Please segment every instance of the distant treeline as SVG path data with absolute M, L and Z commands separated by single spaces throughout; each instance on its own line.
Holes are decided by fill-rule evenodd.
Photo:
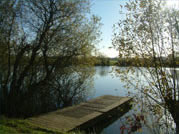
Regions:
M 174 65 L 178 67 L 179 67 L 179 58 L 175 58 L 177 59 L 174 61 L 167 57 L 162 57 L 154 59 L 150 58 L 108 58 L 106 57 L 102 58 L 96 57 L 95 67 L 96 66 L 127 66 L 125 67 L 129 66 L 133 66 L 150 67 L 158 66 L 169 67 L 173 67 Z M 155 63 L 154 61 L 155 59 Z
M 94 56 L 87 58 L 84 59 L 79 56 L 80 57 L 72 57 L 71 56 L 70 61 L 67 56 L 62 57 L 58 57 L 54 56 L 52 57 L 48 57 L 47 60 L 49 64 L 49 65 L 53 65 L 51 64 L 58 58 L 64 59 L 62 60 L 68 59 L 68 62 L 64 63 L 67 64 L 64 66 L 68 66 L 81 63 L 83 64 L 84 60 L 90 62 L 91 65 L 98 66 L 123 66 L 125 67 L 130 66 L 153 67 L 158 66 L 169 67 L 173 67 L 174 65 L 178 67 L 179 67 L 179 57 L 175 58 L 175 61 L 169 59 L 171 58 L 167 57 L 161 57 L 154 59 L 150 58 L 118 58 L 100 57 L 96 57 Z M 21 63 L 22 65 L 27 63 L 29 59 L 29 57 L 28 56 L 24 56 L 21 60 Z M 35 63 L 39 65 L 41 65 L 43 64 L 43 60 L 39 60 L 43 57 L 37 57 Z M 14 64 L 15 57 L 13 56 L 11 56 L 11 64 Z M 5 62 L 0 60 L 2 64 L 3 63 L 6 64 Z M 6 59 L 5 57 L 4 60 Z M 155 60 L 155 63 L 154 61 Z
M 95 57 L 96 61 L 95 59 L 95 66 L 114 66 L 118 65 L 118 58 L 114 58 L 102 57 Z
M 179 58 L 175 58 L 177 59 L 174 61 L 167 57 L 161 57 L 153 59 L 151 58 L 127 58 L 129 59 L 123 58 L 119 58 L 117 61 L 117 65 L 120 66 L 132 66 L 151 67 L 159 66 L 166 67 L 171 67 L 175 66 L 179 67 Z

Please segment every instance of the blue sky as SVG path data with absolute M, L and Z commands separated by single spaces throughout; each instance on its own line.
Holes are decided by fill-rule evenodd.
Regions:
M 102 41 L 99 43 L 98 48 L 100 51 L 101 52 L 107 56 L 111 57 L 115 57 L 119 54 L 118 53 L 117 51 L 113 49 L 109 49 L 110 45 L 111 47 L 112 45 L 111 41 L 113 32 L 113 28 L 112 28 L 114 24 L 118 22 L 119 20 L 124 18 L 124 15 L 119 14 L 120 9 L 120 5 L 125 5 L 125 3 L 129 0 L 92 0 L 91 2 L 92 6 L 91 9 L 91 13 L 101 17 L 101 23 L 103 24 L 101 28 L 102 35 L 101 36 Z
M 113 49 L 109 49 L 112 45 L 111 41 L 113 33 L 113 28 L 112 28 L 115 23 L 119 22 L 120 19 L 124 19 L 124 15 L 122 15 L 119 13 L 120 9 L 120 5 L 126 5 L 124 4 L 130 0 L 90 0 L 90 1 L 92 5 L 91 10 L 92 14 L 94 14 L 101 17 L 101 22 L 103 25 L 101 29 L 102 34 L 101 37 L 102 41 L 99 44 L 97 48 L 104 54 L 109 57 L 114 57 L 118 56 L 118 52 L 117 51 Z M 178 8 L 179 6 L 179 0 L 166 0 L 166 7 L 170 8 L 173 7 Z

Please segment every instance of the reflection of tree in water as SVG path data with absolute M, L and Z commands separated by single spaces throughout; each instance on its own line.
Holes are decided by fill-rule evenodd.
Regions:
M 175 78 L 175 83 L 176 81 L 177 88 L 179 88 L 179 70 L 175 69 L 170 69 L 169 72 L 172 76 L 172 78 Z
M 109 67 L 105 67 L 101 66 L 102 67 L 99 67 L 97 71 L 98 71 L 98 73 L 100 76 L 104 76 L 108 75 L 110 67 L 109 69 Z
M 108 113 L 109 114 L 103 115 L 103 118 L 99 121 L 97 122 L 92 126 L 85 129 L 83 130 L 87 133 L 85 134 L 103 134 L 104 129 L 106 128 L 117 121 L 118 120 L 120 120 L 121 123 L 121 118 L 125 118 L 127 116 L 125 116 L 129 111 L 130 113 L 131 107 L 132 105 L 129 103 L 124 104 L 126 105 L 121 105 L 120 108 L 114 110 L 113 108 L 113 111 Z M 122 134 L 121 132 L 123 131 L 119 130 L 118 133 Z M 120 123 L 118 127 L 120 128 L 121 124 L 120 126 Z
M 26 117 L 43 113 L 55 110 L 62 107 L 69 106 L 73 104 L 75 104 L 85 100 L 90 94 L 91 90 L 90 86 L 92 86 L 93 78 L 92 80 L 93 72 L 90 68 L 89 72 L 88 69 L 82 69 L 75 67 L 71 67 L 69 68 L 59 70 L 54 73 L 54 76 L 52 76 L 50 81 L 41 82 L 37 85 L 34 86 L 29 83 L 29 79 L 26 80 L 23 85 L 25 89 L 31 86 L 29 90 L 23 91 L 17 96 L 18 100 L 19 103 L 14 104 L 18 107 L 17 111 L 23 116 Z M 38 84 L 38 78 L 42 77 L 43 73 L 42 71 L 39 71 L 34 77 L 33 81 L 36 81 Z M 2 88 L 0 87 L 0 99 L 1 103 L 5 101 L 2 95 Z M 0 81 L 3 76 L 3 72 L 0 75 L 1 76 Z
M 64 107 L 81 102 L 86 100 L 87 96 L 89 96 L 92 88 L 90 88 L 92 85 L 92 78 L 93 72 L 92 74 L 91 70 L 83 69 L 79 71 L 78 69 L 71 67 L 72 68 L 68 68 L 62 71 L 60 70 L 58 76 L 58 72 L 55 76 L 55 81 L 53 82 L 52 83 L 53 90 L 55 91 L 56 97 L 57 106 L 60 107 Z

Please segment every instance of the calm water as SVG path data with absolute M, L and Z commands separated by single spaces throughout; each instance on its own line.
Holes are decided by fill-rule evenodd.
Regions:
M 128 91 L 130 90 L 124 88 L 125 83 L 121 81 L 120 77 L 115 75 L 117 74 L 115 72 L 116 67 L 111 67 L 97 66 L 99 67 L 95 67 L 96 71 L 93 77 L 93 81 L 92 79 L 94 85 L 92 89 L 90 86 L 90 94 L 88 98 L 87 96 L 87 99 L 91 99 L 95 98 L 99 96 L 107 95 L 122 96 L 128 96 Z M 106 121 L 101 123 L 97 131 L 96 130 L 94 131 L 98 134 L 118 134 L 122 133 L 121 130 L 121 126 L 126 125 L 126 119 L 129 115 L 129 117 L 133 117 L 135 113 L 133 109 L 134 108 L 132 108 L 121 117 L 117 116 L 113 116 L 112 119 Z M 148 134 L 152 133 L 148 130 L 148 128 L 143 126 L 142 128 L 142 132 L 135 132 L 135 134 Z M 137 78 L 141 80 L 144 80 L 140 74 L 136 69 L 135 72 L 135 79 Z M 131 88 L 130 91 L 135 94 L 137 93 L 133 91 L 135 90 Z M 124 67 L 120 67 L 120 70 L 127 69 Z M 179 75 L 179 70 L 177 70 L 177 75 Z M 144 68 L 142 68 L 142 71 L 146 69 Z M 169 69 L 171 72 L 172 73 L 171 69 Z M 128 75 L 131 76 L 131 75 L 132 74 Z
M 95 98 L 99 96 L 106 95 L 124 96 L 127 96 L 128 94 L 128 90 L 123 87 L 124 85 L 124 84 L 120 79 L 119 77 L 115 76 L 114 69 L 116 68 L 112 67 L 102 67 L 100 66 L 95 68 L 96 70 L 96 72 L 94 76 L 94 85 L 93 94 L 91 98 Z M 122 117 L 115 119 L 109 124 L 108 124 L 102 128 L 101 128 L 100 132 L 96 132 L 98 133 L 103 134 L 118 134 L 122 133 L 120 127 L 125 124 L 127 115 L 128 116 L 133 116 L 134 111 L 132 109 L 128 111 L 130 112 L 125 113 Z M 150 134 L 150 132 L 146 129 L 148 128 L 143 127 L 142 130 L 142 132 L 134 132 L 137 134 Z M 106 122 L 108 122 L 107 120 Z
M 123 81 L 122 83 L 119 77 L 115 76 L 114 70 L 114 67 L 104 67 L 98 66 L 100 67 L 96 67 L 96 72 L 94 76 L 94 92 L 92 98 L 96 98 L 96 97 L 104 95 L 127 96 L 127 89 L 123 88 L 124 84 Z M 110 124 L 101 130 L 100 134 L 119 134 L 121 133 L 121 129 L 120 128 L 122 124 L 125 117 L 126 116 L 130 114 L 131 114 L 131 109 L 130 111 L 120 118 Z
M 98 66 L 100 67 L 96 67 L 96 72 L 94 76 L 94 96 L 93 96 L 94 98 L 99 96 L 106 95 L 111 95 L 126 96 L 127 94 L 127 90 L 123 87 L 124 85 L 124 83 L 122 83 L 119 77 L 115 76 L 114 69 L 116 68 L 112 67 L 107 67 L 103 66 L 105 67 Z

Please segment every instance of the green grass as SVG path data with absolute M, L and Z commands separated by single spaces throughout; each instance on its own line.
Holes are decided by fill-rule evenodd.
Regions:
M 50 130 L 36 126 L 30 123 L 26 120 L 18 119 L 13 119 L 7 118 L 3 116 L 0 116 L 0 134 L 82 134 L 79 132 L 65 133 L 61 133 L 56 131 Z

